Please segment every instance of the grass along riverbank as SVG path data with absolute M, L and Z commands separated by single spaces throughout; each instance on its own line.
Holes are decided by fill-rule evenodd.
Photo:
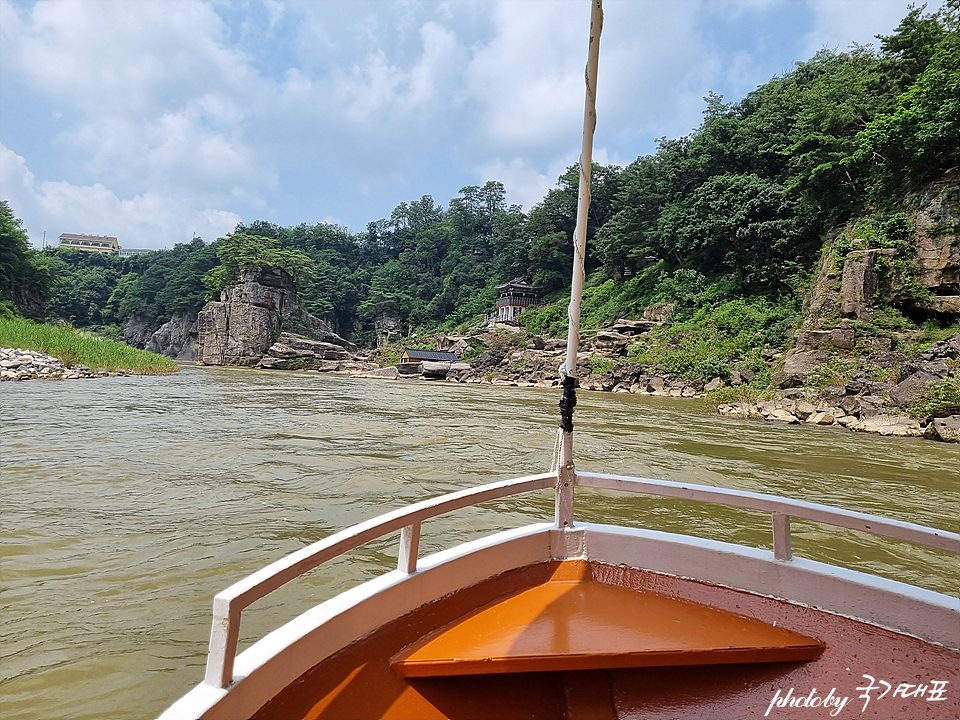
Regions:
M 102 369 L 110 372 L 126 371 L 130 373 L 148 375 L 170 374 L 178 371 L 179 367 L 175 361 L 165 357 L 69 328 L 37 323 L 26 319 L 15 318 L 11 319 L 0 319 L 0 347 L 18 348 L 38 351 L 56 357 L 66 366 L 84 365 L 94 370 Z

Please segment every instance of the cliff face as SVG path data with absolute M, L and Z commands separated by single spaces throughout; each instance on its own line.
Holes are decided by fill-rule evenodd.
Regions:
M 154 314 L 147 312 L 134 312 L 123 329 L 123 340 L 126 344 L 181 361 L 193 362 L 197 360 L 197 313 L 177 313 L 167 322 L 160 326 Z
M 907 201 L 910 210 L 904 214 L 913 226 L 913 230 L 901 230 L 897 239 L 857 237 L 863 227 L 861 223 L 853 223 L 825 247 L 810 299 L 804 330 L 819 330 L 872 321 L 876 311 L 891 307 L 916 320 L 934 318 L 949 324 L 960 317 L 960 179 L 945 179 L 931 184 L 921 192 Z
M 772 385 L 781 388 L 798 388 L 829 377 L 835 384 L 823 389 L 817 399 L 844 426 L 867 423 L 874 415 L 898 408 L 908 410 L 932 385 L 954 387 L 960 376 L 960 333 L 920 351 L 926 335 L 916 327 L 926 320 L 934 320 L 942 327 L 948 327 L 960 320 L 960 181 L 953 179 L 935 182 L 905 203 L 910 210 L 884 224 L 866 219 L 854 221 L 825 246 L 809 300 L 807 316 L 792 349 L 785 354 L 783 367 L 772 376 Z M 928 433 L 917 421 L 906 417 L 906 434 Z M 938 429 L 934 435 L 946 440 L 955 437 Z M 960 422 L 960 416 L 951 416 L 951 422 Z
M 915 238 L 919 271 L 919 283 L 931 293 L 917 304 L 922 308 L 937 313 L 960 316 L 960 181 L 933 183 L 919 198 L 919 209 L 916 216 L 916 229 Z
M 190 313 L 177 313 L 172 318 L 153 333 L 145 344 L 145 349 L 181 361 L 197 361 L 197 345 L 198 323 L 197 315 Z
M 220 300 L 209 302 L 198 315 L 197 330 L 197 361 L 209 365 L 257 366 L 269 352 L 283 332 L 293 333 L 314 340 L 335 345 L 347 352 L 356 352 L 356 346 L 333 333 L 328 324 L 309 314 L 302 308 L 293 280 L 287 272 L 277 268 L 247 270 L 236 283 L 222 290 Z

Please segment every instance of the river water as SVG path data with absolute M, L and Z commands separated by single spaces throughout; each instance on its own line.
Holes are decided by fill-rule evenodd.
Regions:
M 364 380 L 317 374 L 185 367 L 174 376 L 0 383 L 0 716 L 7 718 L 152 718 L 202 678 L 213 594 L 271 561 L 348 525 L 414 501 L 486 482 L 550 469 L 557 419 L 557 391 L 425 382 Z M 690 400 L 581 392 L 575 420 L 578 468 L 782 494 L 955 530 L 960 511 L 960 446 L 714 417 Z M 833 561 L 956 595 L 960 571 L 945 553 L 795 522 L 794 549 L 798 555 Z M 714 509 L 708 514 L 694 504 L 580 490 L 577 496 L 577 518 L 649 526 L 770 547 L 769 517 L 758 514 Z M 365 546 L 257 603 L 244 613 L 241 648 L 310 605 L 396 564 L 396 537 Z M 552 518 L 552 496 L 545 492 L 506 499 L 424 524 L 423 553 L 490 531 Z

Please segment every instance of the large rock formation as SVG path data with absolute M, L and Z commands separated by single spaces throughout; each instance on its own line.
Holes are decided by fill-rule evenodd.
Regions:
M 400 322 L 399 305 L 395 299 L 383 300 L 377 304 L 374 321 L 377 348 L 383 348 L 400 339 L 402 333 L 399 327 Z
M 309 339 L 336 345 L 347 352 L 356 352 L 356 346 L 332 332 L 328 324 L 307 313 L 301 305 L 292 277 L 280 268 L 265 268 L 245 271 L 238 282 L 222 290 L 220 300 L 208 302 L 198 316 L 197 360 L 203 364 L 216 365 L 257 366 L 284 331 Z
M 198 326 L 198 318 L 195 313 L 175 313 L 172 318 L 153 333 L 145 344 L 144 349 L 182 361 L 192 362 L 197 360 L 198 350 L 197 346 Z
M 145 349 L 148 342 L 159 326 L 157 319 L 151 312 L 141 311 L 135 311 L 129 318 L 122 331 L 122 338 L 124 343 L 140 349 Z
M 960 314 L 960 232 L 960 192 L 955 181 L 934 183 L 918 198 L 919 209 L 916 216 L 916 230 L 915 234 L 919 266 L 919 282 L 931 292 L 931 298 L 922 304 L 928 304 L 933 311 Z
M 350 360 L 357 349 L 353 344 L 346 341 L 341 344 L 310 339 L 288 333 L 281 333 L 277 341 L 269 347 L 256 367 L 271 369 L 296 370 L 317 370 L 326 367 L 329 360 Z
M 888 262 L 895 256 L 892 248 L 855 250 L 848 253 L 844 261 L 840 290 L 840 311 L 843 316 L 868 321 L 872 318 L 874 303 L 881 286 L 878 270 L 878 262 Z M 891 294 L 888 281 L 884 295 L 890 296 Z

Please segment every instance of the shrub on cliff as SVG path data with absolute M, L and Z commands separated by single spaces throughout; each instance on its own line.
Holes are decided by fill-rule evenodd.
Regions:
M 234 233 L 217 240 L 217 254 L 221 264 L 204 274 L 203 281 L 210 291 L 210 297 L 214 298 L 226 287 L 237 281 L 242 272 L 257 268 L 277 267 L 287 271 L 299 287 L 311 275 L 314 264 L 307 254 L 294 250 L 282 250 L 277 247 L 279 243 L 278 239 L 243 233 Z

